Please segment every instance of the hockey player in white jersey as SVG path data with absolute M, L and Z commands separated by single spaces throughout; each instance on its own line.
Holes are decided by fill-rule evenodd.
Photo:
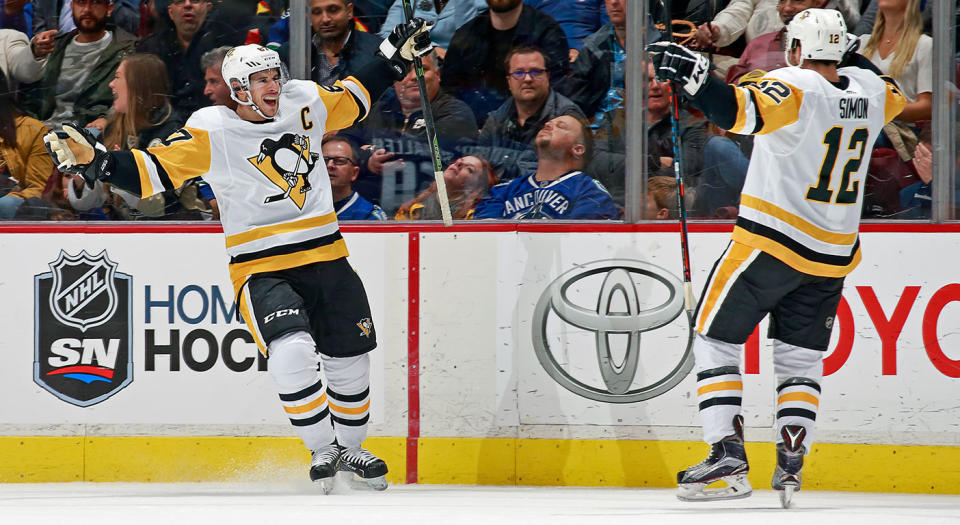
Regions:
M 238 109 L 216 106 L 200 109 L 159 147 L 110 153 L 79 127 L 67 125 L 45 137 L 48 149 L 61 170 L 82 175 L 90 183 L 100 179 L 145 197 L 176 187 L 200 176 L 212 187 L 219 202 L 231 277 L 244 318 L 261 351 L 268 356 L 268 369 L 277 387 L 283 410 L 312 455 L 309 475 L 328 493 L 338 470 L 353 472 L 374 489 L 386 489 L 387 464 L 361 446 L 365 438 L 370 404 L 368 353 L 376 347 L 376 334 L 362 282 L 346 260 L 347 249 L 339 231 L 329 178 L 320 153 L 323 134 L 360 122 L 387 87 L 406 74 L 414 57 L 431 51 L 428 28 L 420 18 L 397 26 L 380 47 L 381 58 L 330 87 L 307 81 L 288 80 L 277 52 L 253 44 L 230 49 L 222 63 L 222 73 Z M 321 381 L 320 362 L 327 382 Z
M 809 9 L 797 15 L 788 25 L 785 41 L 788 67 L 775 70 L 744 86 L 727 85 L 709 75 L 709 60 L 677 44 L 659 43 L 649 46 L 658 78 L 679 85 L 684 95 L 715 124 L 734 133 L 757 135 L 740 202 L 739 215 L 728 247 L 714 266 L 698 304 L 694 323 L 697 397 L 705 441 L 712 446 L 707 459 L 678 473 L 678 498 L 688 501 L 741 498 L 751 495 L 743 436 L 741 358 L 742 345 L 764 316 L 770 315 L 768 336 L 773 340 L 777 393 L 777 463 L 772 482 L 786 508 L 794 491 L 799 490 L 804 456 L 810 451 L 821 389 L 823 355 L 828 345 L 845 277 L 861 259 L 858 230 L 866 171 L 873 144 L 883 126 L 901 112 L 906 102 L 893 80 L 856 67 L 838 67 L 848 43 L 843 17 L 835 10 Z M 727 487 L 707 490 L 709 484 L 723 480 Z

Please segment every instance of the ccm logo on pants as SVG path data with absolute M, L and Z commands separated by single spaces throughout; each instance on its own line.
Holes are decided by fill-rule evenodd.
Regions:
M 299 314 L 299 309 L 282 309 L 269 314 L 264 317 L 264 324 L 268 323 L 277 318 L 282 317 L 289 315 L 294 315 Z

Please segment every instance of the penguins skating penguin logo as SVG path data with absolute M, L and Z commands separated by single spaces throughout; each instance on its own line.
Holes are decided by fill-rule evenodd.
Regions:
M 319 153 L 311 152 L 309 136 L 286 133 L 281 136 L 279 140 L 266 139 L 261 143 L 259 155 L 246 159 L 282 191 L 279 193 L 266 197 L 264 204 L 272 203 L 289 199 L 299 208 L 303 208 L 307 192 L 313 189 L 309 181 L 309 176 L 320 157 Z

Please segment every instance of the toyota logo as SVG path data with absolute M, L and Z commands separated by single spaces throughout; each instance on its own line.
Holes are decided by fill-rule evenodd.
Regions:
M 662 378 L 648 385 L 631 389 L 639 369 L 642 333 L 656 330 L 669 324 L 681 315 L 685 315 L 681 281 L 665 269 L 653 264 L 635 260 L 617 259 L 591 262 L 565 272 L 549 284 L 542 294 L 534 310 L 532 334 L 535 353 L 544 370 L 559 384 L 573 393 L 592 400 L 611 403 L 632 403 L 651 399 L 668 391 L 681 382 L 693 367 L 692 341 L 694 331 L 687 322 L 687 344 L 680 362 Z M 594 334 L 596 357 L 604 388 L 589 385 L 574 377 L 559 364 L 548 343 L 547 324 L 552 312 L 563 322 Z M 596 290 L 595 308 L 589 308 L 576 304 L 569 296 L 571 287 L 584 279 L 602 274 L 602 284 Z M 638 290 L 638 283 L 647 280 L 651 286 L 665 286 L 667 299 L 659 305 L 647 306 L 641 299 L 650 299 L 648 282 Z M 627 347 L 621 363 L 617 364 L 611 349 L 610 336 L 615 334 L 626 335 Z M 584 282 L 584 288 L 591 290 L 589 283 Z

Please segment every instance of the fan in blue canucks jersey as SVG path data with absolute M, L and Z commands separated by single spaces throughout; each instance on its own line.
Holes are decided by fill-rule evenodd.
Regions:
M 357 166 L 357 154 L 351 142 L 345 137 L 335 135 L 324 139 L 322 143 L 323 159 L 330 178 L 333 202 L 338 220 L 388 220 L 385 212 L 378 206 L 370 202 L 352 188 L 352 184 L 357 178 L 360 170 Z
M 493 187 L 489 196 L 479 203 L 474 214 L 475 218 L 529 219 L 617 219 L 619 213 L 609 193 L 603 185 L 580 171 L 589 158 L 592 148 L 592 138 L 585 123 L 571 116 L 565 115 L 548 121 L 537 135 L 534 142 L 538 158 L 537 171 L 531 174 Z

